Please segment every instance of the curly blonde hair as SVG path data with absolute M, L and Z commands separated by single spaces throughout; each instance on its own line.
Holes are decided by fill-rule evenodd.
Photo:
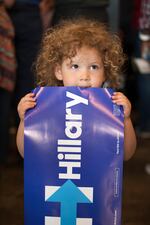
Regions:
M 55 27 L 48 29 L 43 36 L 41 48 L 38 56 L 36 62 L 35 68 L 37 76 L 37 84 L 40 86 L 63 86 L 62 82 L 57 80 L 55 76 L 55 69 L 56 65 L 61 65 L 64 59 L 70 58 L 70 59 L 76 55 L 78 49 L 84 46 L 95 48 L 99 52 L 103 62 L 105 71 L 106 81 L 108 81 L 110 87 L 114 88 L 118 88 L 120 84 L 119 81 L 120 81 L 121 69 L 123 65 L 126 58 L 123 51 L 119 37 L 108 30 L 105 25 L 99 22 L 80 18 L 81 19 L 74 20 L 64 21 Z

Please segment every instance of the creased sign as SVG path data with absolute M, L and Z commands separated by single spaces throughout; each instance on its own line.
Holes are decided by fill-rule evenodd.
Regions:
M 122 171 L 123 157 L 123 150 L 124 128 L 122 107 L 112 103 L 111 97 L 113 89 L 93 88 L 65 87 L 41 87 L 34 90 L 37 100 L 37 105 L 34 109 L 27 111 L 25 119 L 25 141 L 24 184 L 25 188 L 24 195 L 25 225 L 121 225 L 121 220 Z

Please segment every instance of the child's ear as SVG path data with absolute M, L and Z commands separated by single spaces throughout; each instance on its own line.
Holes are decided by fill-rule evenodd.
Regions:
M 58 80 L 62 80 L 62 75 L 61 66 L 60 65 L 56 65 L 55 70 L 55 75 Z

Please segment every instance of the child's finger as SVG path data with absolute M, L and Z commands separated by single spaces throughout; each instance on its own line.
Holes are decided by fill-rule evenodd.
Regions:
M 126 96 L 119 92 L 115 92 L 112 96 L 112 99 L 122 99 L 120 98 L 125 99 L 126 99 Z
M 35 97 L 35 94 L 33 93 L 29 93 L 27 94 L 23 97 L 22 98 L 21 100 L 33 98 Z
M 27 103 L 22 104 L 24 103 L 21 104 L 21 102 L 19 106 L 18 104 L 18 112 L 21 120 L 22 119 L 23 121 L 25 113 L 28 109 L 31 109 L 35 107 L 36 106 L 36 102 L 25 102 Z
M 36 96 L 31 94 L 33 93 L 29 94 L 25 96 L 21 99 L 21 102 L 25 102 L 24 103 L 29 101 L 34 102 L 36 101 L 36 98 L 33 96 Z
M 29 93 L 24 96 L 25 97 L 29 97 L 27 96 L 31 97 L 30 96 L 32 97 L 36 95 L 33 93 Z

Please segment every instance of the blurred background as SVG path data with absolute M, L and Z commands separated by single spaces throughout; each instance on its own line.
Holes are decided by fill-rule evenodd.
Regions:
M 0 110 L 0 225 L 19 225 L 23 224 L 23 197 L 24 193 L 23 186 L 23 160 L 18 153 L 16 145 L 16 133 L 19 121 L 17 110 L 17 105 L 21 97 L 34 88 L 35 84 L 35 78 L 32 70 L 32 66 L 37 54 L 43 32 L 50 27 L 58 24 L 61 19 L 67 19 L 79 16 L 83 16 L 96 19 L 103 22 L 108 25 L 111 30 L 119 35 L 121 39 L 124 51 L 128 57 L 123 74 L 123 78 L 120 89 L 125 93 L 132 103 L 132 119 L 137 135 L 137 150 L 133 158 L 124 163 L 122 209 L 122 225 L 150 225 L 150 221 L 149 217 L 150 211 L 150 106 L 149 102 L 150 96 L 150 0 L 128 0 L 124 1 L 118 0 L 83 0 L 68 0 L 64 1 L 60 0 L 0 0 L 0 101 L 1 105 Z

